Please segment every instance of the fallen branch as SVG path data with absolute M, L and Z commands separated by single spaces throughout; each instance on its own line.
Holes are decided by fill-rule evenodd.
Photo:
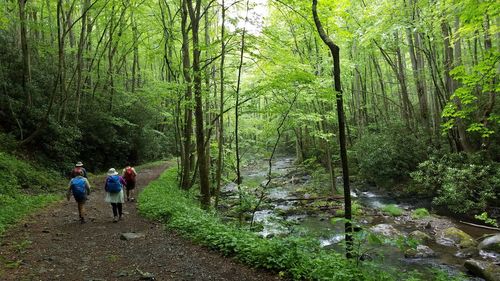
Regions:
M 493 230 L 500 231 L 500 228 L 487 226 L 477 224 L 461 221 L 459 221 L 460 223 L 476 227 L 481 228 Z
M 344 197 L 342 196 L 329 196 L 325 197 L 320 197 L 302 198 L 286 198 L 270 200 L 268 201 L 274 202 L 293 201 L 306 201 L 325 200 L 330 201 L 344 199 Z

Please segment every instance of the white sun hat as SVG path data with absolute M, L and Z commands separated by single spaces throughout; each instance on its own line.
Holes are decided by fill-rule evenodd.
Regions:
M 118 175 L 117 170 L 116 172 L 115 168 L 110 168 L 107 173 L 108 176 L 111 176 Z

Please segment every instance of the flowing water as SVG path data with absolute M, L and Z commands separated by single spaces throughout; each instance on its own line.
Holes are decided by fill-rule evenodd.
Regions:
M 330 212 L 312 212 L 300 209 L 297 197 L 301 190 L 311 182 L 311 176 L 302 174 L 294 174 L 295 168 L 293 164 L 295 159 L 291 157 L 282 157 L 274 160 L 272 169 L 273 179 L 270 186 L 266 189 L 265 208 L 257 211 L 254 215 L 254 221 L 262 224 L 264 228 L 258 233 L 265 238 L 280 235 L 299 235 L 306 234 L 316 236 L 322 246 L 334 250 L 343 251 L 344 225 L 340 221 L 336 223 L 331 220 L 332 216 Z M 441 269 L 452 275 L 456 275 L 464 271 L 463 264 L 466 259 L 457 257 L 457 248 L 443 245 L 435 242 L 426 243 L 437 255 L 433 258 L 405 258 L 404 254 L 396 246 L 381 245 L 367 249 L 370 254 L 381 263 L 396 267 L 406 271 L 417 270 L 423 272 L 430 272 L 429 269 Z M 360 203 L 365 212 L 360 217 L 358 223 L 361 228 L 366 229 L 379 224 L 388 224 L 392 226 L 404 236 L 422 227 L 414 223 L 409 216 L 393 217 L 382 214 L 381 209 L 388 204 L 393 204 L 402 209 L 408 214 L 417 207 L 414 203 L 401 203 L 391 197 L 367 188 L 353 187 L 358 192 L 352 192 L 352 198 Z M 267 173 L 267 161 L 261 161 L 245 168 L 243 172 L 244 181 L 261 182 L 261 186 L 265 186 Z M 450 218 L 440 217 L 440 222 L 445 225 L 454 226 L 464 231 L 476 239 L 486 234 L 495 232 L 462 224 Z M 500 257 L 490 253 L 482 252 L 480 257 L 497 263 L 500 262 Z M 223 189 L 227 192 L 236 191 L 235 185 L 228 185 Z M 469 276 L 469 280 L 481 280 L 483 279 Z M 310 194 L 301 194 L 306 199 Z M 422 202 L 419 202 L 418 207 L 422 207 Z M 337 182 L 338 186 L 341 186 L 341 182 Z

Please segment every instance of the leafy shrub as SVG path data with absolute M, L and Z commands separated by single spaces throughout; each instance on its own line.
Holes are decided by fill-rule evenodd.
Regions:
M 18 193 L 20 188 L 29 193 L 37 193 L 50 191 L 55 189 L 59 186 L 61 186 L 60 178 L 58 174 L 43 168 L 36 167 L 24 161 L 19 160 L 13 156 L 3 152 L 0 152 L 0 194 L 10 195 L 14 195 Z
M 396 205 L 394 204 L 383 205 L 382 210 L 383 212 L 391 215 L 392 216 L 400 216 L 403 214 L 403 210 Z
M 498 222 L 494 219 L 490 218 L 487 213 L 488 212 L 484 212 L 479 215 L 475 215 L 474 217 L 479 220 L 483 221 L 487 224 L 491 225 L 495 227 L 498 227 Z
M 425 217 L 430 216 L 430 214 L 428 210 L 424 208 L 419 208 L 417 209 L 416 209 L 412 212 L 411 217 L 414 219 L 420 219 Z
M 265 239 L 252 232 L 239 228 L 235 225 L 222 223 L 221 219 L 214 213 L 204 211 L 199 208 L 199 203 L 194 200 L 190 194 L 178 188 L 176 181 L 176 169 L 170 169 L 157 180 L 152 182 L 139 196 L 139 209 L 140 213 L 151 219 L 159 219 L 165 221 L 170 229 L 174 229 L 180 234 L 212 249 L 217 250 L 226 255 L 234 256 L 241 261 L 255 267 L 269 269 L 296 280 L 394 280 L 395 273 L 387 268 L 378 268 L 372 263 L 367 262 L 358 265 L 353 261 L 346 259 L 338 253 L 322 249 L 316 239 L 300 237 L 293 237 Z
M 352 201 L 351 206 L 351 211 L 353 216 L 360 216 L 363 212 L 363 210 L 361 204 L 356 201 Z M 340 209 L 336 211 L 335 215 L 341 217 L 342 217 L 346 214 L 345 213 L 344 209 Z
M 359 172 L 362 177 L 379 185 L 384 185 L 393 182 L 409 179 L 409 173 L 415 170 L 418 164 L 425 159 L 425 147 L 420 139 L 410 134 L 406 130 L 401 127 L 395 126 L 380 132 L 367 133 L 355 144 L 353 149 L 356 151 L 356 158 L 359 165 Z
M 446 206 L 452 211 L 459 214 L 472 213 L 480 213 L 486 210 L 488 206 L 494 204 L 494 200 L 499 198 L 500 194 L 500 164 L 493 162 L 485 162 L 483 157 L 478 154 L 472 154 L 458 153 L 454 154 L 448 154 L 441 157 L 432 157 L 428 160 L 423 162 L 418 166 L 418 170 L 411 174 L 412 178 L 431 194 L 436 195 L 432 204 Z

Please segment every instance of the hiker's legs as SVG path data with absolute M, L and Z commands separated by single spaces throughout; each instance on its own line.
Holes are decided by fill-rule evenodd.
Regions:
M 117 203 L 111 203 L 112 208 L 114 217 L 117 217 L 118 215 L 118 210 Z
M 84 222 L 84 217 L 85 213 L 84 206 L 84 201 L 79 201 L 81 202 L 77 202 L 78 208 L 79 217 L 81 222 Z
M 123 213 L 122 212 L 122 203 L 117 203 L 117 207 L 120 220 L 121 218 Z
M 128 201 L 129 201 L 131 190 L 127 188 L 126 192 L 127 200 Z

